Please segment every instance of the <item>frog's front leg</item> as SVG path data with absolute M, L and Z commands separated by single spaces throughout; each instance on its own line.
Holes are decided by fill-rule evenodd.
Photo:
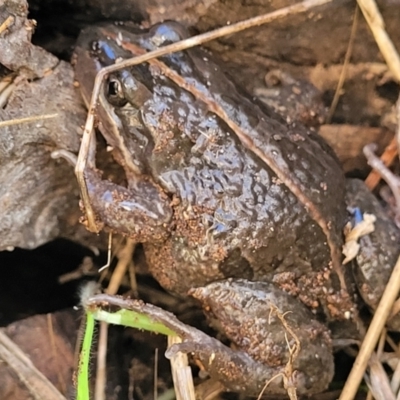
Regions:
M 91 152 L 89 165 L 85 169 L 83 173 L 91 208 L 95 216 L 96 232 L 105 227 L 114 232 L 128 236 L 142 243 L 151 240 L 158 240 L 168 236 L 168 226 L 172 216 L 172 211 L 169 198 L 159 186 L 142 176 L 135 176 L 131 173 L 129 177 L 129 187 L 127 188 L 106 180 L 102 180 L 100 172 L 94 166 L 94 151 Z M 52 158 L 63 158 L 75 167 L 77 163 L 77 159 L 75 155 L 65 150 L 57 150 L 52 152 Z
M 242 280 L 228 280 L 210 284 L 205 287 L 193 289 L 190 293 L 201 301 L 211 322 L 220 330 L 241 350 L 236 353 L 218 345 L 208 346 L 183 344 L 179 349 L 186 352 L 193 352 L 201 359 L 212 376 L 220 381 L 229 389 L 257 396 L 269 380 L 271 381 L 264 392 L 276 395 L 285 395 L 289 386 L 294 386 L 299 394 L 310 394 L 320 392 L 327 388 L 333 376 L 334 366 L 330 334 L 326 327 L 315 319 L 314 315 L 301 303 L 272 284 Z
M 130 176 L 130 183 L 128 188 L 118 185 L 110 181 L 102 180 L 97 170 L 88 167 L 85 171 L 85 178 L 87 185 L 90 201 L 96 217 L 96 223 L 103 227 L 103 226 L 114 232 L 128 236 L 141 242 L 146 242 L 150 240 L 159 240 L 168 236 L 168 229 L 169 223 L 172 217 L 172 211 L 170 205 L 170 200 L 160 187 L 140 176 L 134 179 Z

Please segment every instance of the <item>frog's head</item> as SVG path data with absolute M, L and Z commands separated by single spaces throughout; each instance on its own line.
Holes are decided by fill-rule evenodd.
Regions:
M 154 146 L 154 141 L 141 116 L 141 110 L 146 101 L 153 96 L 153 77 L 148 64 L 141 64 L 111 73 L 103 84 L 97 109 L 98 126 L 110 146 L 115 150 L 114 154 L 118 162 L 128 171 L 138 174 L 146 173 L 149 168 L 145 165 Z M 79 84 L 85 103 L 89 103 L 96 75 L 102 68 L 112 65 L 134 56 L 131 51 L 124 49 L 121 45 L 121 41 L 128 42 L 148 51 L 172 42 L 178 41 L 187 36 L 186 30 L 179 24 L 172 22 L 167 22 L 153 27 L 149 30 L 141 30 L 132 26 L 102 25 L 86 28 L 80 35 L 75 52 L 75 77 Z
M 152 95 L 153 85 L 148 65 L 144 64 L 138 66 L 125 68 L 109 74 L 102 84 L 96 110 L 96 117 L 97 126 L 113 151 L 114 158 L 125 170 L 127 185 L 122 186 L 118 183 L 104 180 L 95 168 L 86 168 L 85 177 L 91 205 L 99 223 L 99 228 L 103 225 L 112 231 L 124 234 L 143 242 L 150 240 L 157 240 L 168 235 L 167 229 L 172 213 L 166 192 L 149 177 L 148 156 L 154 146 L 154 141 L 141 116 L 143 106 Z M 121 46 L 121 40 L 133 43 L 143 48 L 142 42 L 146 43 L 146 32 L 138 31 L 127 38 L 120 33 L 121 28 L 113 25 L 89 27 L 81 33 L 75 52 L 75 76 L 79 84 L 85 103 L 89 103 L 97 73 L 103 68 L 117 63 L 121 60 L 133 57 L 132 53 Z
M 140 174 L 141 166 L 133 161 L 131 154 L 136 154 L 140 148 L 140 143 L 130 150 L 125 138 L 129 137 L 128 132 L 132 130 L 134 125 L 134 116 L 137 115 L 138 103 L 145 101 L 148 90 L 140 84 L 137 88 L 137 80 L 129 68 L 110 74 L 107 78 L 102 87 L 97 108 L 97 115 L 98 127 L 109 145 L 115 150 L 114 154 L 118 162 L 129 170 Z M 94 26 L 86 29 L 82 32 L 78 40 L 74 60 L 76 81 L 77 79 L 85 104 L 89 103 L 96 75 L 103 68 L 114 64 L 120 60 L 133 56 L 120 47 L 115 40 L 110 39 L 105 33 L 111 26 Z M 139 99 L 141 92 L 144 97 Z

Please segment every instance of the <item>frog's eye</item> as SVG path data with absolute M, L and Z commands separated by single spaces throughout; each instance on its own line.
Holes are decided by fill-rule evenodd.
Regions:
M 124 93 L 121 81 L 115 77 L 111 76 L 106 83 L 105 88 L 105 94 L 108 101 L 114 106 L 119 107 L 123 107 L 127 102 Z

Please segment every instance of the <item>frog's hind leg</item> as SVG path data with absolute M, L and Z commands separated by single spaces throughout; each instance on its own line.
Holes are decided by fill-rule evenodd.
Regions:
M 243 352 L 248 355 L 249 359 L 237 356 L 239 364 L 235 365 L 232 355 L 224 354 L 227 365 L 219 370 L 213 369 L 213 376 L 220 380 L 230 389 L 236 391 L 239 378 L 232 375 L 229 382 L 230 368 L 242 370 L 241 374 L 250 373 L 247 377 L 240 378 L 240 383 L 247 394 L 257 396 L 269 380 L 265 393 L 277 395 L 294 387 L 299 394 L 311 394 L 321 392 L 327 388 L 333 376 L 334 368 L 331 340 L 328 329 L 321 323 L 316 320 L 314 315 L 300 301 L 269 283 L 230 279 L 213 283 L 201 288 L 192 289 L 191 294 L 201 301 L 212 324 L 221 331 Z M 196 355 L 198 350 L 192 349 Z M 214 357 L 222 357 L 219 353 Z M 255 369 L 251 375 L 251 367 Z

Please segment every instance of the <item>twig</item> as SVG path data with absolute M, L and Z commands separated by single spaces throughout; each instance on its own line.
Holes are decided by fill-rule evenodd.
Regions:
M 33 122 L 48 119 L 56 118 L 58 115 L 58 113 L 55 113 L 51 114 L 46 114 L 37 116 L 33 116 L 22 118 L 4 121 L 0 121 L 0 128 L 8 126 L 17 125 L 19 124 Z
M 395 222 L 399 227 L 400 219 L 400 178 L 397 176 L 390 170 L 386 167 L 380 158 L 376 156 L 374 152 L 377 146 L 374 144 L 365 145 L 363 151 L 367 159 L 368 164 L 380 174 L 390 188 L 395 199 Z
M 377 44 L 390 70 L 398 82 L 400 82 L 400 58 L 392 42 L 385 29 L 385 23 L 374 0 L 357 0 L 359 6 L 371 30 Z
M 400 156 L 400 94 L 399 96 L 395 107 L 397 123 L 397 127 L 396 131 L 395 136 L 397 140 L 397 151 Z
M 391 386 L 393 393 L 397 393 L 399 389 L 400 385 L 400 360 L 398 359 L 397 365 L 393 373 L 391 382 Z
M 52 314 L 47 314 L 47 318 L 48 332 L 50 340 L 52 357 L 52 362 L 56 369 L 57 376 L 58 380 L 58 384 L 64 394 L 67 392 L 67 386 L 60 369 L 60 365 L 57 361 L 57 348 L 55 340 L 55 336 L 52 318 Z
M 338 102 L 340 98 L 342 89 L 345 81 L 347 69 L 348 65 L 349 65 L 353 49 L 354 42 L 358 25 L 359 13 L 359 8 L 357 5 L 354 12 L 353 22 L 352 26 L 349 40 L 341 72 L 339 78 L 334 96 L 326 119 L 326 123 L 329 124 L 336 109 Z
M 292 311 L 288 311 L 282 314 L 278 308 L 273 304 L 271 304 L 270 312 L 269 317 L 269 324 L 271 318 L 273 314 L 277 314 L 276 315 L 282 324 L 285 330 L 285 337 L 289 352 L 288 362 L 286 364 L 284 369 L 282 373 L 277 374 L 267 381 L 264 386 L 262 390 L 258 395 L 257 400 L 260 400 L 263 396 L 264 392 L 272 381 L 280 377 L 283 379 L 284 385 L 290 400 L 297 400 L 297 395 L 295 381 L 294 377 L 296 371 L 292 368 L 299 354 L 301 349 L 301 345 L 298 337 L 288 323 L 284 317 Z M 287 334 L 288 332 L 292 337 L 295 342 L 291 347 L 288 339 Z
M 400 256 L 397 261 L 383 295 L 381 299 L 360 349 L 342 392 L 338 400 L 352 400 L 357 392 L 359 386 L 371 355 L 376 345 L 382 330 L 388 317 L 394 302 L 400 289 Z
M 4 108 L 8 101 L 16 85 L 13 82 L 9 77 L 5 77 L 0 83 L 0 108 Z
M 372 353 L 368 363 L 369 365 L 369 377 L 366 378 L 366 382 L 370 390 L 370 392 L 375 400 L 395 400 L 395 396 L 391 388 L 388 376 L 377 356 L 376 353 Z
M 171 368 L 175 391 L 177 400 L 195 400 L 195 393 L 193 379 L 191 369 L 189 365 L 188 360 L 187 354 L 181 352 L 177 352 L 170 360 L 171 364 Z M 177 336 L 168 336 L 168 347 L 171 347 L 173 344 L 182 342 L 182 339 Z
M 153 399 L 158 399 L 158 389 L 157 385 L 158 381 L 158 375 L 159 359 L 159 355 L 158 348 L 156 348 L 155 351 L 154 366 L 153 393 Z
M 0 34 L 1 34 L 5 31 L 14 23 L 15 19 L 15 17 L 10 15 L 6 19 L 0 26 Z
M 396 157 L 398 153 L 397 148 L 397 139 L 395 136 L 390 143 L 389 143 L 380 157 L 383 163 L 386 167 L 390 166 Z M 373 169 L 368 176 L 365 181 L 366 185 L 371 191 L 375 189 L 381 178 L 382 178 L 378 170 Z
M 395 111 L 397 122 L 396 132 L 394 137 L 381 156 L 382 163 L 387 167 L 390 166 L 396 156 L 400 154 L 400 94 L 395 106 Z M 370 190 L 374 189 L 378 183 L 381 177 L 380 171 L 376 170 L 372 170 L 365 182 L 367 186 Z
M 67 400 L 53 385 L 33 364 L 32 362 L 18 346 L 0 329 L 0 360 L 4 361 L 14 372 L 27 388 L 29 392 L 35 400 Z

